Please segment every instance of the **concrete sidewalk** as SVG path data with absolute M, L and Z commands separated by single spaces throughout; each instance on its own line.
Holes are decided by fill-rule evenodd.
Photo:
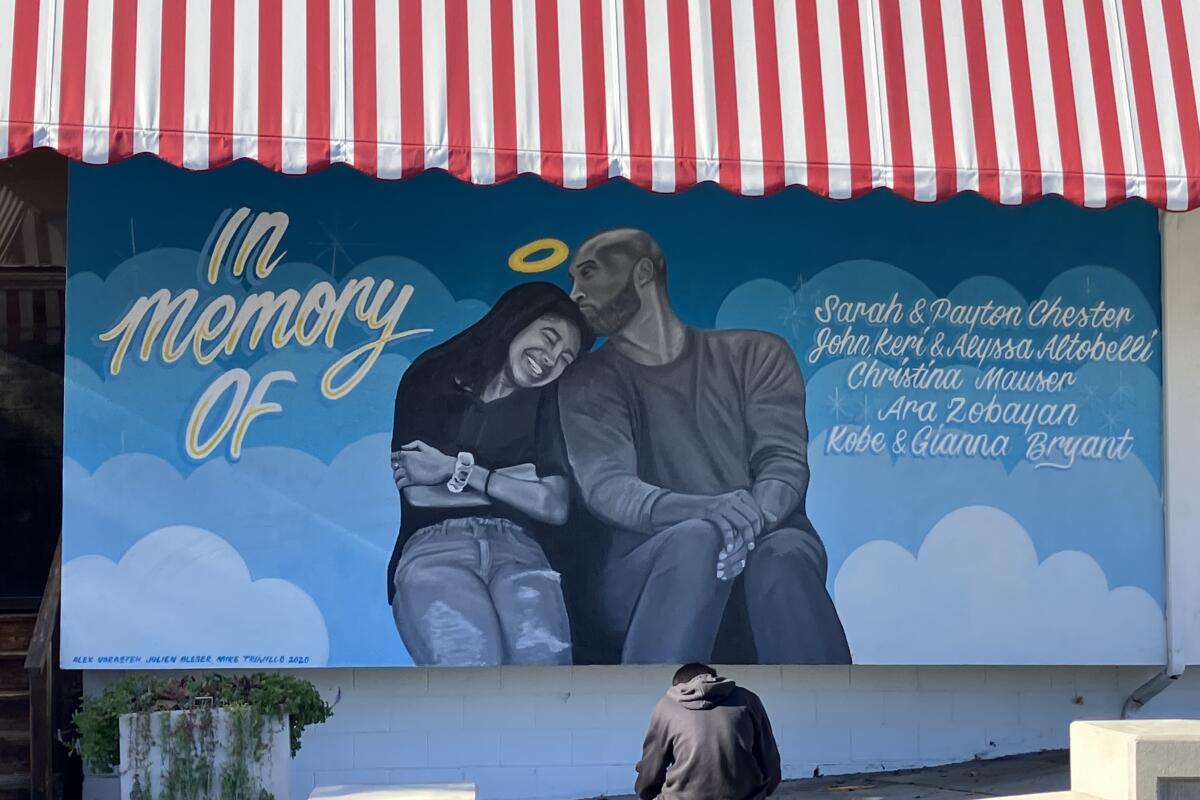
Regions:
M 1069 763 L 1067 751 L 1063 750 L 921 769 L 893 772 L 850 775 L 785 782 L 772 797 L 784 800 L 945 800 L 998 797 L 1039 792 L 1063 791 L 1069 789 Z M 631 794 L 609 800 L 635 800 Z

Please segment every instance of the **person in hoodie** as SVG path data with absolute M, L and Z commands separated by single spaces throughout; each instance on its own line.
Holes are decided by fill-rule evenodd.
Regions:
M 653 710 L 637 770 L 636 793 L 641 800 L 759 800 L 772 794 L 781 782 L 780 757 L 766 711 L 757 695 L 723 677 L 706 664 L 692 663 L 682 666 L 674 675 L 671 688 Z

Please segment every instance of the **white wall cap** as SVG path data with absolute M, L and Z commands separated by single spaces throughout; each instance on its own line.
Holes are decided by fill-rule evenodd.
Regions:
M 476 800 L 476 789 L 474 784 L 457 783 L 452 784 L 394 785 L 344 785 L 316 786 L 309 796 L 310 800 Z
M 1140 740 L 1147 739 L 1189 741 L 1200 741 L 1200 720 L 1178 720 L 1135 720 L 1113 721 L 1076 721 L 1071 724 L 1072 734 L 1078 729 L 1089 728 L 1098 729 L 1115 734 Z

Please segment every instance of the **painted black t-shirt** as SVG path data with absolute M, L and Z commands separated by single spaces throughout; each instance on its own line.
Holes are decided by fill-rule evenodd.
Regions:
M 561 429 L 555 385 L 539 389 L 517 390 L 502 398 L 485 403 L 470 389 L 448 378 L 441 386 L 431 386 L 416 374 L 403 380 L 397 394 L 391 449 L 395 451 L 415 440 L 420 440 L 451 456 L 463 451 L 472 453 L 477 464 L 489 470 L 532 463 L 539 477 L 568 476 L 566 454 Z M 416 531 L 448 519 L 479 516 L 506 518 L 526 528 L 534 527 L 526 515 L 495 500 L 488 506 L 449 508 L 411 506 L 402 496 L 400 530 L 387 572 L 388 599 L 390 604 L 394 591 L 393 577 L 404 545 Z

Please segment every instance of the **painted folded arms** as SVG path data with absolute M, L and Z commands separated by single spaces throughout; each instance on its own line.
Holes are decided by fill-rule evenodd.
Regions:
M 405 486 L 402 490 L 405 500 L 413 506 L 444 508 L 488 507 L 497 501 L 548 524 L 559 525 L 565 523 L 569 507 L 569 486 L 564 476 L 549 476 L 539 479 L 533 464 L 522 464 L 490 470 L 480 466 L 473 470 L 466 488 L 460 493 L 451 493 L 444 483 Z
M 422 393 L 420 381 L 406 376 L 398 390 L 393 430 L 392 457 L 393 475 L 405 501 L 414 507 L 439 508 L 485 508 L 498 503 L 542 522 L 557 526 L 566 522 L 570 501 L 570 490 L 556 395 L 549 390 L 542 391 L 536 411 L 533 437 L 526 443 L 518 440 L 515 449 L 497 448 L 494 443 L 483 452 L 450 437 L 458 425 L 456 414 L 464 413 L 461 392 L 442 397 L 432 392 Z M 454 469 L 457 452 L 445 452 L 426 443 L 422 435 L 429 431 L 471 451 L 476 463 L 462 492 L 451 493 L 445 485 Z M 492 427 L 502 427 L 505 421 L 501 417 Z M 458 450 L 451 445 L 442 445 L 448 450 Z
M 443 482 L 435 485 L 413 485 L 404 487 L 402 491 L 406 501 L 415 507 L 439 507 L 443 508 L 460 507 L 487 506 L 492 504 L 492 500 L 469 486 L 459 494 L 451 493 Z M 505 475 L 522 481 L 537 481 L 536 469 L 533 464 L 528 463 L 493 470 L 494 475 Z

